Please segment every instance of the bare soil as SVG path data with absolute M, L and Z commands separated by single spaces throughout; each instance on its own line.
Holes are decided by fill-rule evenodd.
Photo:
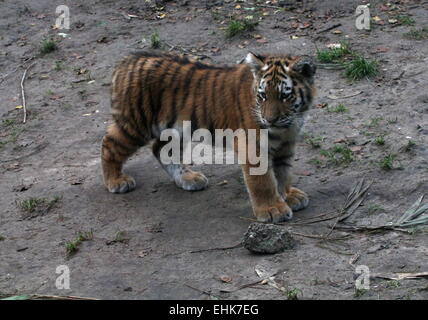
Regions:
M 424 278 L 395 281 L 372 278 L 369 291 L 355 291 L 356 265 L 366 265 L 372 273 L 428 272 L 428 253 L 426 228 L 411 233 L 388 231 L 375 233 L 334 230 L 330 237 L 348 235 L 347 239 L 320 243 L 319 238 L 329 233 L 334 220 L 310 224 L 297 224 L 317 215 L 337 212 L 343 205 L 350 189 L 361 177 L 373 183 L 364 202 L 345 223 L 374 226 L 395 220 L 423 194 L 428 194 L 428 145 L 427 40 L 408 39 L 404 35 L 412 26 L 388 22 L 397 15 L 410 16 L 415 22 L 414 29 L 428 26 L 428 1 L 371 1 L 372 24 L 370 32 L 355 29 L 355 8 L 364 1 L 297 1 L 282 1 L 251 11 L 253 1 L 158 1 L 158 8 L 143 1 L 62 1 L 70 7 L 71 30 L 54 30 L 57 2 L 52 0 L 22 1 L 0 0 L 0 295 L 29 294 L 71 295 L 98 298 L 129 299 L 287 299 L 287 295 L 270 285 L 241 286 L 260 280 L 254 269 L 262 269 L 271 275 L 281 271 L 275 278 L 288 292 L 297 289 L 299 299 L 428 299 L 428 280 Z M 113 66 L 122 57 L 131 51 L 150 48 L 150 36 L 156 32 L 160 37 L 162 50 L 190 54 L 211 63 L 235 63 L 250 51 L 316 55 L 316 48 L 325 49 L 327 44 L 348 40 L 353 50 L 379 62 L 380 72 L 376 78 L 350 82 L 343 75 L 343 70 L 317 69 L 318 98 L 309 114 L 293 167 L 296 185 L 310 194 L 311 202 L 307 209 L 296 213 L 293 221 L 283 227 L 294 233 L 297 243 L 294 249 L 273 255 L 255 255 L 240 247 L 222 250 L 204 250 L 234 246 L 240 243 L 252 217 L 251 207 L 238 164 L 201 166 L 211 182 L 207 190 L 192 193 L 178 189 L 159 166 L 148 148 L 144 148 L 126 164 L 125 170 L 136 178 L 139 187 L 132 193 L 120 195 L 110 194 L 103 186 L 100 167 L 100 145 L 110 113 L 109 84 Z M 253 31 L 227 40 L 224 34 L 230 16 L 256 15 L 257 11 L 262 19 Z M 353 161 L 332 163 L 321 151 L 338 145 L 351 148 Z M 60 290 L 55 287 L 56 267 L 64 264 L 70 268 L 70 290 Z M 74 254 L 66 255 L 66 243 L 76 239 L 78 232 L 92 232 L 93 237 L 81 242 Z M 27 103 L 27 122 L 23 124 L 20 82 L 24 71 L 33 62 L 24 84 Z M 19 204 L 29 198 L 45 199 L 44 206 L 27 215 Z M 59 49 L 44 55 L 38 55 L 42 40 L 50 37 L 56 41 Z M 379 163 L 387 155 L 395 156 L 392 170 L 383 170 Z M 347 110 L 341 114 L 331 110 L 342 103 Z M 277 11 L 273 6 L 286 3 L 285 10 Z M 375 144 L 378 136 L 384 136 L 384 145 Z M 341 26 L 321 33 L 337 23 Z M 320 147 L 310 141 L 320 141 Z

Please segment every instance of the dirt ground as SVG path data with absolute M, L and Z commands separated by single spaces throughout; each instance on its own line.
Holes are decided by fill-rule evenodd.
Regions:
M 378 273 L 428 272 L 427 228 L 408 232 L 390 231 L 374 233 L 334 230 L 330 237 L 349 235 L 345 240 L 320 241 L 329 231 L 335 220 L 306 224 L 311 217 L 337 212 L 343 205 L 350 189 L 361 177 L 373 182 L 363 203 L 345 223 L 355 225 L 375 226 L 395 220 L 423 194 L 428 194 L 428 143 L 427 40 L 408 39 L 403 35 L 413 27 L 388 21 L 398 15 L 410 16 L 415 22 L 414 29 L 428 26 L 428 1 L 371 1 L 371 31 L 355 29 L 355 8 L 364 1 L 258 1 L 265 6 L 249 11 L 255 1 L 157 1 L 158 5 L 142 1 L 20 1 L 0 0 L 0 295 L 31 294 L 67 295 L 117 299 L 288 299 L 296 292 L 298 299 L 428 299 L 428 278 L 395 281 L 374 277 Z M 294 249 L 273 255 L 255 255 L 240 247 L 222 250 L 204 250 L 234 246 L 241 241 L 252 217 L 251 207 L 238 165 L 209 165 L 200 167 L 211 181 L 207 190 L 193 193 L 178 189 L 161 169 L 148 148 L 143 148 L 127 163 L 125 170 L 136 178 L 138 185 L 136 191 L 121 195 L 111 194 L 103 187 L 100 166 L 100 143 L 110 116 L 109 83 L 113 67 L 118 60 L 131 51 L 150 48 L 152 33 L 157 33 L 161 41 L 161 50 L 190 54 L 211 63 L 235 63 L 250 51 L 316 55 L 316 48 L 325 49 L 327 44 L 348 40 L 353 50 L 379 62 L 380 72 L 376 78 L 350 82 L 343 75 L 343 70 L 318 69 L 316 77 L 318 96 L 314 107 L 309 113 L 293 167 L 296 185 L 310 194 L 311 204 L 284 227 L 292 231 L 298 243 Z M 262 18 L 254 31 L 229 39 L 224 36 L 229 16 L 257 15 Z M 321 152 L 337 145 L 349 146 L 353 161 L 347 163 L 333 163 Z M 54 30 L 57 4 L 70 6 L 71 30 Z M 276 282 L 285 287 L 285 293 L 269 285 L 241 286 L 258 281 L 257 268 L 271 274 L 277 273 Z M 355 290 L 356 266 L 368 266 L 372 277 L 369 290 Z M 70 271 L 70 289 L 57 289 L 55 285 L 58 265 L 67 265 Z M 58 43 L 58 50 L 38 56 L 41 41 L 51 36 Z M 24 125 L 20 84 L 25 69 L 33 63 L 24 82 L 28 120 Z M 80 231 L 88 234 L 73 255 L 66 255 L 66 248 Z M 40 199 L 39 209 L 29 214 L 21 208 L 22 202 L 31 198 Z M 390 154 L 394 156 L 391 170 L 382 169 L 379 162 Z M 346 107 L 346 112 L 332 112 L 339 103 Z M 384 145 L 376 144 L 376 137 L 384 137 Z M 285 4 L 285 11 L 273 8 Z

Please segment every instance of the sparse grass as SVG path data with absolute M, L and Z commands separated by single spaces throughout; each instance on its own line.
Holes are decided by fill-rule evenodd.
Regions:
M 374 141 L 375 144 L 381 146 L 385 144 L 385 140 L 383 135 L 376 137 Z
M 395 159 L 395 155 L 389 154 L 382 159 L 379 164 L 382 169 L 388 171 L 393 169 L 393 164 Z
M 2 123 L 2 126 L 9 129 L 10 130 L 6 135 L 7 139 L 4 139 L 0 141 L 0 148 L 3 147 L 9 143 L 15 143 L 17 140 L 20 134 L 25 131 L 25 127 L 19 126 L 17 126 L 16 122 L 6 121 L 6 123 Z
M 93 240 L 93 232 L 92 230 L 88 232 L 85 232 L 79 231 L 75 239 L 68 241 L 67 240 L 65 244 L 66 254 L 68 257 L 77 252 L 81 243 L 85 241 L 92 240 Z
M 0 241 L 4 241 L 5 239 L 5 237 L 1 235 L 0 236 Z
M 0 142 L 0 149 L 9 143 L 15 143 L 17 140 L 19 136 L 25 129 L 24 127 L 18 125 L 17 121 L 14 119 L 3 119 L 1 123 L 1 127 L 5 128 L 7 131 L 4 136 L 8 138 L 3 139 Z
M 16 120 L 12 119 L 5 119 L 3 120 L 2 121 L 2 126 L 5 127 L 10 127 L 15 125 L 16 124 Z
M 130 239 L 126 236 L 126 232 L 124 231 L 118 231 L 115 236 L 113 240 L 110 240 L 106 241 L 106 244 L 109 245 L 116 243 L 128 243 Z
M 288 300 L 296 300 L 300 299 L 298 297 L 299 293 L 301 296 L 302 292 L 300 289 L 294 288 L 295 289 L 287 290 L 286 295 Z
M 424 27 L 419 29 L 413 28 L 411 28 L 411 30 L 405 33 L 404 32 L 404 37 L 414 40 L 422 40 L 428 38 L 428 27 Z
M 257 24 L 256 22 L 251 22 L 247 20 L 238 20 L 232 19 L 227 26 L 226 31 L 225 30 L 227 39 L 228 38 L 232 38 L 238 35 L 255 30 L 255 28 Z
M 63 68 L 63 62 L 61 61 L 56 61 L 55 63 L 54 70 L 57 71 L 61 71 Z
M 347 55 L 349 55 L 353 53 L 350 49 L 349 44 L 345 42 L 341 42 L 339 48 L 331 48 L 323 50 L 321 50 L 317 49 L 316 54 L 318 61 L 322 62 L 323 63 L 335 63 L 340 62 L 341 59 Z
M 408 140 L 407 146 L 406 144 L 400 151 L 405 152 L 410 152 L 416 144 L 413 140 Z
M 13 129 L 9 136 L 9 140 L 6 142 L 10 142 L 15 143 L 17 140 L 20 134 L 25 131 L 25 129 L 24 127 L 20 127 L 12 126 Z
M 66 252 L 67 256 L 69 256 L 78 251 L 78 246 L 80 243 L 75 240 L 73 241 L 67 241 L 65 244 Z
M 307 137 L 305 140 L 306 143 L 309 144 L 312 148 L 316 149 L 321 148 L 322 144 L 322 142 L 326 139 L 323 137 Z
M 151 43 L 151 48 L 156 49 L 160 48 L 161 46 L 161 41 L 159 36 L 157 32 L 153 32 L 150 37 Z
M 36 209 L 40 204 L 44 204 L 47 200 L 46 198 L 31 198 L 24 200 L 19 203 L 19 207 L 24 211 L 30 213 L 35 211 Z
M 397 18 L 398 22 L 403 25 L 411 26 L 415 24 L 415 20 L 409 16 L 403 15 L 398 15 Z
M 371 118 L 368 124 L 365 125 L 370 128 L 378 127 L 381 120 L 383 120 L 383 118 L 381 117 L 374 117 L 376 118 Z
M 313 158 L 309 160 L 308 163 L 312 164 L 319 167 L 320 166 L 322 165 L 322 161 L 320 159 L 316 158 Z
M 335 165 L 346 165 L 350 163 L 354 160 L 352 152 L 347 146 L 339 145 L 337 145 L 327 150 L 324 149 L 320 150 L 320 154 L 326 158 L 327 158 L 328 162 L 329 162 Z
M 348 110 L 343 104 L 340 104 L 332 108 L 327 108 L 328 112 L 340 113 L 344 113 L 349 111 Z
M 386 282 L 386 287 L 389 288 L 397 288 L 401 286 L 400 282 L 397 280 L 391 280 Z
M 360 55 L 356 55 L 353 60 L 345 64 L 345 75 L 348 79 L 353 80 L 359 80 L 365 78 L 369 78 L 373 77 L 377 75 L 379 71 L 377 62 L 369 60 Z
M 367 292 L 369 291 L 366 289 L 355 289 L 354 297 L 357 298 L 361 297 L 362 296 Z
M 50 211 L 61 198 L 60 196 L 56 196 L 50 200 L 46 198 L 40 198 L 32 197 L 28 199 L 23 200 L 17 203 L 18 207 L 25 213 L 24 218 L 32 218 L 37 216 L 42 215 Z
M 43 39 L 40 49 L 40 53 L 43 55 L 50 53 L 58 49 L 58 47 L 55 41 L 51 39 L 45 39 L 44 41 Z

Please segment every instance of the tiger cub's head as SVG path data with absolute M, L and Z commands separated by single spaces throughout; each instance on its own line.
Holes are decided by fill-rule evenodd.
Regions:
M 296 119 L 301 117 L 311 106 L 315 90 L 313 84 L 313 79 L 316 69 L 314 64 L 308 56 L 262 56 L 249 53 L 245 59 L 245 63 L 248 64 L 254 76 L 254 89 L 256 98 L 256 102 L 254 112 L 258 120 L 263 127 L 289 128 Z

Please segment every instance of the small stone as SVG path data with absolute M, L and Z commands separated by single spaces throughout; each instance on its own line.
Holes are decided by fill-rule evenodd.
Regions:
M 289 232 L 282 227 L 272 224 L 252 223 L 249 227 L 247 231 L 244 236 L 243 245 L 246 249 L 252 252 L 257 253 L 267 253 L 272 254 L 281 252 L 288 249 L 292 249 L 296 243 Z

